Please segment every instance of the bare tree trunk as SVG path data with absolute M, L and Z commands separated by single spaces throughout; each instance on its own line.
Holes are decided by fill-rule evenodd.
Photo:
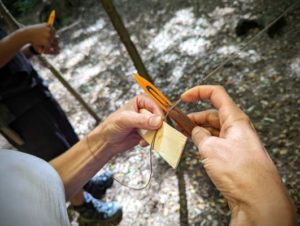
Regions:
M 181 165 L 179 165 L 179 166 L 177 169 L 176 174 L 178 182 L 179 201 L 180 208 L 179 213 L 180 226 L 187 226 L 189 225 L 188 216 L 188 209 L 186 191 L 186 186 L 184 176 L 184 171 Z
M 61 83 L 74 97 L 90 114 L 96 121 L 97 125 L 101 120 L 100 118 L 93 109 L 87 104 L 76 90 L 66 81 L 61 73 L 44 57 L 42 56 L 38 56 L 39 61 L 49 69 L 52 73 Z M 4 5 L 1 0 L 0 1 L 0 14 L 1 16 L 10 27 L 10 29 L 15 30 L 21 27 L 21 24 L 17 22 L 17 20 L 12 16 L 8 10 Z
M 149 81 L 153 83 L 153 81 L 149 75 L 135 46 L 130 38 L 129 34 L 124 25 L 121 18 L 116 9 L 113 3 L 113 0 L 100 0 L 100 1 L 109 17 L 122 42 L 125 46 L 139 74 L 143 77 Z
M 122 21 L 120 16 L 115 8 L 113 4 L 113 0 L 100 0 L 111 21 L 121 40 L 125 46 L 134 64 L 140 75 L 153 83 L 151 78 L 148 73 L 138 53 L 136 48 L 131 40 L 129 35 Z M 180 226 L 188 226 L 188 210 L 185 184 L 184 173 L 183 169 L 179 166 L 176 173 L 177 178 L 178 182 L 179 200 L 180 210 Z

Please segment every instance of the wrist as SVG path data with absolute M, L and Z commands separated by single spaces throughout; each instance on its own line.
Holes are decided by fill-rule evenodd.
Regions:
M 254 199 L 247 203 L 240 203 L 231 208 L 231 217 L 230 226 L 254 226 L 258 225 L 271 226 L 279 226 L 283 225 L 288 226 L 292 226 L 296 225 L 296 212 L 293 203 L 287 194 L 284 188 L 274 192 L 270 197 L 266 196 Z
M 108 161 L 113 157 L 113 154 L 109 151 L 107 139 L 105 137 L 105 133 L 103 130 L 101 125 L 96 128 L 90 133 L 86 136 L 87 147 L 89 151 L 93 156 L 95 159 L 99 160 L 99 159 L 103 160 Z

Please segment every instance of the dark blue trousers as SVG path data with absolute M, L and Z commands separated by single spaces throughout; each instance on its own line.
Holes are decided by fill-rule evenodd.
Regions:
M 33 106 L 10 124 L 9 127 L 15 131 L 21 136 L 25 142 L 22 146 L 17 145 L 7 137 L 6 138 L 9 142 L 19 150 L 26 153 L 34 155 L 47 161 L 49 161 L 61 154 L 75 144 L 79 140 L 65 114 L 55 99 L 50 96 L 44 98 L 38 103 Z

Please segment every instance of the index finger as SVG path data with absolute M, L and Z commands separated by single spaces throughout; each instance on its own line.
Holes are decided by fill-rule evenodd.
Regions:
M 137 110 L 143 109 L 143 108 L 148 110 L 154 114 L 157 114 L 162 116 L 163 114 L 162 110 L 161 110 L 155 102 L 150 98 L 144 95 L 138 95 L 136 98 L 136 104 L 138 109 Z
M 186 102 L 191 102 L 201 100 L 209 100 L 218 111 L 219 112 L 220 122 L 222 125 L 225 121 L 232 122 L 238 120 L 245 117 L 246 116 L 238 107 L 225 90 L 222 86 L 204 85 L 202 86 L 197 86 L 187 91 L 181 95 L 181 99 Z

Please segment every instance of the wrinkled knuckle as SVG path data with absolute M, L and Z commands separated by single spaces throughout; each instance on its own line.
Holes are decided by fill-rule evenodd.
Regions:
M 140 122 L 143 123 L 148 122 L 149 124 L 150 120 L 150 117 L 148 115 L 144 114 L 142 114 L 140 118 Z
M 235 119 L 234 123 L 237 125 L 249 127 L 254 129 L 254 127 L 251 120 L 249 116 L 245 114 L 243 114 L 243 115 L 236 119 Z
M 215 138 L 213 136 L 209 136 L 211 137 L 207 137 L 206 139 L 203 139 L 202 144 L 202 146 L 207 147 L 211 147 L 215 142 Z
M 251 128 L 255 130 L 255 128 L 249 116 L 247 115 L 245 115 L 244 119 L 244 123 Z
M 245 114 L 243 114 L 243 115 L 240 119 L 240 121 L 248 125 L 252 124 L 251 123 L 251 120 L 249 116 Z
M 142 127 L 147 124 L 149 124 L 149 118 L 147 117 L 148 116 L 143 114 L 141 115 L 135 120 L 134 121 L 136 122 L 136 126 L 138 127 Z
M 200 133 L 203 133 L 203 129 L 202 128 L 195 131 L 194 129 L 192 132 L 192 136 L 197 137 L 198 137 L 202 134 Z
M 138 95 L 133 98 L 133 99 L 138 105 L 139 107 L 139 103 L 140 105 L 143 100 L 143 95 L 142 94 L 138 94 Z
M 122 122 L 127 115 L 127 113 L 128 112 L 124 111 L 122 112 L 121 112 L 117 114 L 114 115 L 114 120 L 117 124 L 118 123 Z
M 202 129 L 198 129 L 198 130 L 193 132 L 192 136 L 196 139 L 197 145 L 198 147 L 202 146 L 204 140 L 206 140 L 209 135 L 210 137 L 210 132 L 205 129 L 201 128 Z
M 209 156 L 211 151 L 214 149 L 212 148 L 214 143 L 215 143 L 214 139 L 216 138 L 212 137 L 207 137 L 204 139 L 200 141 L 202 142 L 199 142 L 198 147 L 197 145 L 200 154 L 202 158 L 205 158 Z
M 223 91 L 221 92 L 225 91 L 225 88 L 224 87 L 220 85 L 217 85 L 215 86 L 218 91 Z
M 249 116 L 245 114 L 243 117 L 244 119 L 243 120 L 247 123 L 251 123 L 251 120 Z

